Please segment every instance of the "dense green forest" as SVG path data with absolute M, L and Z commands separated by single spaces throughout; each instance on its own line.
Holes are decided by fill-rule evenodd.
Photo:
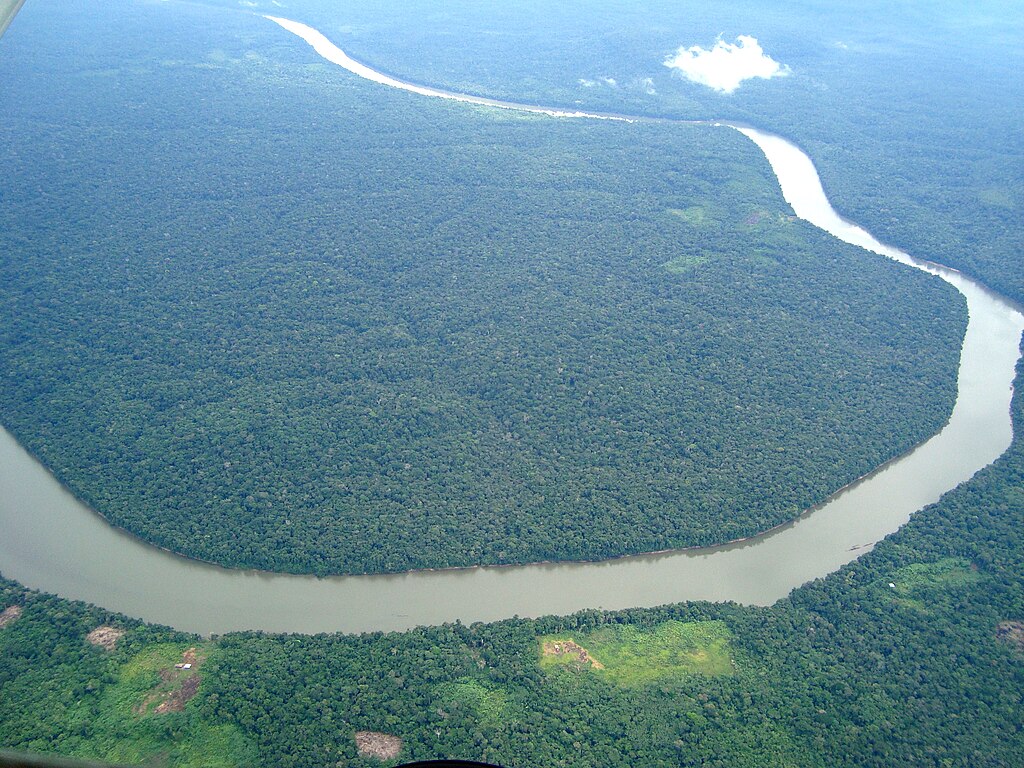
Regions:
M 389 264 L 405 275 L 373 273 L 374 265 L 343 252 L 363 232 L 354 223 L 300 251 L 267 219 L 294 221 L 294 209 L 270 192 L 287 183 L 287 194 L 303 201 L 317 183 L 353 204 L 352 187 L 377 184 L 378 203 L 413 210 L 414 190 L 395 189 L 396 177 L 413 182 L 416 164 L 458 189 L 467 178 L 462 206 L 479 196 L 513 213 L 493 218 L 496 244 L 516 231 L 530 234 L 493 261 L 508 261 L 508 287 L 477 302 L 493 313 L 456 316 L 450 300 L 444 322 L 494 323 L 494 335 L 539 366 L 522 340 L 522 326 L 501 326 L 508 305 L 533 322 L 529 299 L 562 287 L 609 331 L 645 333 L 651 347 L 599 347 L 657 381 L 660 360 L 643 356 L 671 328 L 688 344 L 707 339 L 710 355 L 764 355 L 763 364 L 805 366 L 767 359 L 785 341 L 809 342 L 847 401 L 821 404 L 835 417 L 856 402 L 858 423 L 847 439 L 896 446 L 877 436 L 888 404 L 857 402 L 855 385 L 834 373 L 888 382 L 881 360 L 910 361 L 897 390 L 908 425 L 941 408 L 950 359 L 940 356 L 945 336 L 963 327 L 958 305 L 939 287 L 889 266 L 878 266 L 778 215 L 786 212 L 755 151 L 729 135 L 643 129 L 643 143 L 608 126 L 554 126 L 384 95 L 338 79 L 294 42 L 224 16 L 220 29 L 240 35 L 252 49 L 211 49 L 201 82 L 179 73 L 190 84 L 188 111 L 170 83 L 158 85 L 141 41 L 128 68 L 114 55 L 76 82 L 37 61 L 33 84 L 9 98 L 21 77 L 4 52 L 21 44 L 13 34 L 0 45 L 0 96 L 17 125 L 45 129 L 45 149 L 31 148 L 0 124 L 5 164 L 18 180 L 34 163 L 46 173 L 13 198 L 17 185 L 4 183 L 3 421 L 28 423 L 46 442 L 30 444 L 70 482 L 75 457 L 99 456 L 124 484 L 167 444 L 149 444 L 139 425 L 174 424 L 153 404 L 186 402 L 206 422 L 178 435 L 184 452 L 235 444 L 255 420 L 272 434 L 291 435 L 293 413 L 252 415 L 256 377 L 245 378 L 245 365 L 277 365 L 302 377 L 325 360 L 316 344 L 302 345 L 300 330 L 331 327 L 338 319 L 314 313 L 326 277 L 376 293 L 380 313 L 411 279 L 436 289 L 497 267 L 466 242 L 463 252 L 431 257 L 429 247 L 390 261 L 390 248 L 433 240 L 440 224 L 390 219 Z M 372 749 L 401 748 L 384 762 L 453 755 L 511 766 L 1017 766 L 1024 751 L 1024 443 L 853 563 L 768 608 L 708 604 L 447 626 L 383 635 L 266 636 L 235 634 L 211 641 L 144 624 L 0 581 L 0 746 L 158 765 L 381 766 Z M 668 5 L 627 18 L 566 2 L 527 15 L 553 35 L 544 56 L 477 56 L 481 47 L 507 45 L 522 53 L 523 17 L 491 23 L 503 34 L 460 35 L 458 45 L 435 46 L 437 28 L 518 6 L 430 4 L 433 14 L 380 17 L 369 4 L 346 3 L 349 24 L 336 15 L 302 19 L 368 42 L 355 53 L 415 80 L 516 98 L 551 97 L 556 72 L 567 82 L 564 102 L 634 111 L 646 95 L 579 90 L 577 78 L 608 75 L 628 84 L 650 70 L 637 54 L 655 24 L 664 42 L 653 61 L 683 43 L 710 43 L 718 33 L 764 33 L 748 20 L 786 33 L 777 57 L 794 67 L 788 79 L 746 85 L 732 98 L 656 78 L 658 110 L 701 117 L 742 116 L 768 129 L 782 130 L 812 152 L 838 207 L 912 251 L 969 269 L 1015 298 L 1024 298 L 1019 267 L 1020 133 L 1008 131 L 1008 115 L 1020 114 L 1011 78 L 1021 39 L 1011 17 L 1005 27 L 955 25 L 948 4 L 853 6 L 846 26 L 823 23 L 815 4 L 728 7 L 673 3 L 698 38 L 659 18 Z M 983 35 L 1008 46 L 984 71 L 945 65 L 941 82 L 917 77 L 937 63 L 936 32 L 955 27 L 960 58 L 980 49 Z M 69 126 L 53 118 L 44 79 L 62 83 L 71 110 L 103 82 L 121 98 L 119 113 L 85 109 Z M 97 157 L 109 176 L 92 176 L 89 194 L 139 218 L 135 225 L 74 200 L 68 168 L 97 173 Z M 374 315 L 354 329 L 378 333 L 366 343 L 399 345 L 393 334 L 409 332 L 411 347 L 429 350 L 394 314 Z M 729 379 L 701 378 L 710 419 L 761 400 L 727 398 Z M 424 138 L 400 159 L 378 111 L 386 107 Z M 46 204 L 88 227 L 95 246 L 65 241 L 71 230 L 41 221 Z M 76 446 L 57 435 L 81 428 L 83 400 L 67 380 L 72 365 L 93 416 L 92 434 Z M 853 315 L 861 339 L 840 370 L 829 352 Z M 151 151 L 142 152 L 127 115 L 162 127 Z M 212 175 L 208 158 L 193 151 L 197 135 L 211 140 L 228 168 Z M 17 243 L 30 263 L 12 264 L 10 222 L 40 229 Z M 204 249 L 184 236 L 204 222 L 226 245 Z M 180 56 L 161 58 L 164 78 L 195 58 L 183 32 Z M 786 435 L 800 441 L 827 417 L 812 410 Z M 322 373 L 309 398 L 323 399 L 337 386 L 337 368 Z M 178 389 L 141 389 L 137 372 L 159 372 Z M 231 196 L 239 184 L 262 190 L 259 212 Z M 688 386 L 705 365 L 673 366 L 673 387 Z M 178 211 L 168 229 L 145 230 L 154 208 Z M 257 85 L 267 101 L 243 113 L 238 91 Z M 585 225 L 572 201 L 621 219 Z M 306 181 L 293 174 L 300 148 L 318 161 Z M 622 257 L 612 223 L 645 247 Z M 345 178 L 338 153 L 364 157 L 356 179 Z M 373 130 L 344 132 L 331 103 Z M 831 39 L 871 52 L 859 69 Z M 650 308 L 688 312 L 699 334 Z M 281 467 L 300 449 L 293 440 L 273 449 Z M 512 196 L 509 175 L 528 172 L 536 180 Z M 1013 415 L 1019 433 L 1024 399 L 1018 375 Z M 536 219 L 535 195 L 562 218 Z M 153 178 L 168 186 L 168 199 L 150 200 Z M 128 434 L 137 466 L 115 451 Z M 99 375 L 112 353 L 125 373 Z M 588 179 L 585 193 L 565 186 L 568 175 Z M 235 301 L 245 290 L 257 298 L 243 314 Z M 329 233 L 337 211 L 315 209 Z M 195 470 L 221 473 L 230 455 Z M 524 391 L 554 395 L 557 379 Z M 259 335 L 289 317 L 280 337 Z M 793 471 L 806 472 L 814 457 L 801 456 Z M 271 147 L 257 135 L 274 121 Z M 287 315 L 300 297 L 309 315 Z M 523 61 L 522 77 L 512 79 L 508 64 Z M 898 23 L 910 51 L 896 50 Z M 167 231 L 166 252 L 148 250 Z M 907 358 L 910 341 L 931 339 Z
M 1020 144 L 1021 72 L 1024 68 L 1024 5 L 984 0 L 967 5 L 953 0 L 873 0 L 841 5 L 821 0 L 775 0 L 768 5 L 752 0 L 715 4 L 683 0 L 660 0 L 639 4 L 617 0 L 521 1 L 499 5 L 421 0 L 403 3 L 403 13 L 382 17 L 377 3 L 352 0 L 341 15 L 330 0 L 290 1 L 287 13 L 317 27 L 351 54 L 399 77 L 481 95 L 615 112 L 692 119 L 735 119 L 788 137 L 808 152 L 820 169 L 834 208 L 885 240 L 919 255 L 965 270 L 1015 300 L 1024 302 L 1024 276 L 1017 259 L 1024 250 L 1024 230 L 1018 224 L 1024 204 L 1024 150 Z M 662 63 L 681 46 L 711 47 L 718 38 L 733 43 L 738 35 L 755 35 L 768 54 L 789 69 L 786 78 L 747 81 L 736 93 L 722 94 L 680 78 Z
M 764 158 L 739 135 L 702 126 L 607 124 L 511 114 L 395 93 L 327 66 L 277 27 L 251 15 L 172 5 L 137 7 L 129 23 L 116 8 L 70 60 L 49 50 L 45 28 L 5 40 L 4 206 L 0 214 L 0 412 L 7 427 L 84 500 L 113 522 L 165 548 L 227 565 L 321 574 L 603 557 L 732 540 L 780 523 L 941 428 L 951 408 L 964 305 L 947 284 L 838 243 L 790 216 Z M 81 7 L 59 5 L 69 25 Z M 211 18 L 220 22 L 200 35 L 193 26 Z
M 356 734 L 384 734 L 401 740 L 400 760 L 458 756 L 516 766 L 718 765 L 723 766 L 1013 766 L 1024 749 L 1024 496 L 1024 451 L 1018 443 L 1001 459 L 856 562 L 769 608 L 698 604 L 464 626 L 459 624 L 390 634 L 297 636 L 231 635 L 208 642 L 150 627 L 87 606 L 33 593 L 7 581 L 0 597 L 0 616 L 21 612 L 0 630 L 0 744 L 37 751 L 112 758 L 171 756 L 171 764 L 295 766 L 382 764 L 358 753 Z M 176 684 L 172 664 L 191 648 L 199 648 L 201 684 L 182 711 L 156 712 L 161 695 Z M 100 649 L 86 639 L 98 625 L 126 630 L 113 652 Z M 1014 410 L 1017 425 L 1024 419 L 1024 399 L 1018 390 Z

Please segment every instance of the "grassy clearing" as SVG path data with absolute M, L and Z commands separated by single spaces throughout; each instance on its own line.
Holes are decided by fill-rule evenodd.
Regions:
M 182 655 L 192 645 L 175 643 L 162 643 L 147 648 L 132 658 L 119 669 L 118 681 L 105 692 L 104 709 L 115 710 L 121 714 L 140 716 L 151 714 L 151 707 L 143 707 L 148 696 L 157 691 L 170 689 L 170 681 L 162 680 L 160 674 L 161 670 L 173 669 L 175 664 L 181 661 Z
M 158 705 L 172 698 L 192 674 L 175 670 L 174 665 L 182 661 L 183 654 L 193 647 L 203 659 L 212 647 L 185 643 L 161 643 L 147 648 L 119 667 L 116 681 L 104 690 L 97 704 L 83 712 L 83 731 L 88 737 L 75 752 L 75 756 L 118 763 L 163 762 L 177 766 L 207 766 L 215 768 L 243 765 L 253 758 L 252 748 L 234 726 L 206 724 L 187 710 L 158 712 Z
M 498 727 L 516 719 L 516 708 L 509 700 L 507 692 L 504 688 L 486 685 L 469 677 L 437 687 L 437 696 L 443 701 L 442 707 L 452 710 L 462 710 L 468 712 L 482 725 L 488 727 Z
M 965 558 L 946 558 L 932 563 L 916 563 L 899 569 L 883 586 L 891 601 L 902 606 L 927 613 L 931 607 L 946 601 L 952 593 L 977 583 L 983 578 Z
M 681 219 L 691 226 L 701 228 L 718 223 L 709 214 L 708 209 L 702 206 L 692 206 L 685 209 L 679 209 L 671 208 L 667 209 L 670 214 Z
M 708 257 L 698 254 L 684 254 L 662 264 L 662 267 L 669 272 L 675 274 L 686 274 L 691 272 L 708 262 Z
M 667 678 L 697 675 L 712 676 L 733 674 L 735 668 L 730 649 L 731 635 L 723 621 L 685 622 L 673 621 L 661 623 L 647 630 L 628 625 L 607 626 L 588 634 L 567 634 L 546 636 L 539 639 L 541 668 L 548 669 L 585 666 L 621 686 L 640 686 Z M 559 643 L 572 642 L 584 649 L 595 664 L 580 665 L 577 655 L 544 653 L 544 646 Z

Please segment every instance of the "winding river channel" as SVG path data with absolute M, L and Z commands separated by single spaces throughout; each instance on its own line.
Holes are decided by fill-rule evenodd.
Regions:
M 1013 440 L 1009 408 L 1024 316 L 1006 301 L 961 274 L 887 246 L 832 211 L 812 162 L 801 150 L 781 138 L 745 127 L 708 123 L 740 132 L 762 149 L 797 216 L 847 242 L 936 275 L 955 286 L 966 298 L 970 318 L 962 349 L 956 404 L 947 427 L 917 448 L 882 467 L 793 522 L 743 542 L 717 547 L 638 556 L 596 563 L 567 563 L 328 578 L 229 570 L 167 553 L 111 526 L 75 498 L 4 430 L 0 435 L 0 572 L 31 587 L 90 602 L 150 621 L 206 634 L 245 629 L 288 632 L 400 630 L 423 624 L 498 620 L 516 615 L 564 614 L 587 608 L 617 609 L 699 599 L 768 605 L 805 582 L 827 574 L 864 553 L 920 510 L 1000 456 Z M 643 118 L 570 111 L 496 101 L 405 83 L 352 60 L 316 30 L 290 20 L 265 17 L 306 41 L 324 58 L 372 81 L 427 96 L 564 117 L 632 122 Z

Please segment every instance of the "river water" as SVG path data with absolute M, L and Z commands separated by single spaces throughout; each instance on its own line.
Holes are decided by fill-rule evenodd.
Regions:
M 843 240 L 940 276 L 965 295 L 970 318 L 962 349 L 956 405 L 946 428 L 914 450 L 881 468 L 792 523 L 740 543 L 697 550 L 637 556 L 596 563 L 569 563 L 328 578 L 230 570 L 182 558 L 151 546 L 113 527 L 72 496 L 4 430 L 0 439 L 0 573 L 35 588 L 86 601 L 150 621 L 205 634 L 245 629 L 307 633 L 341 631 L 403 630 L 418 625 L 459 620 L 466 622 L 569 613 L 586 608 L 644 607 L 688 600 L 730 600 L 748 604 L 770 604 L 805 582 L 826 575 L 865 552 L 921 509 L 996 459 L 1011 443 L 1010 399 L 1024 317 L 1003 299 L 957 272 L 919 260 L 881 243 L 831 210 L 811 159 L 783 139 L 751 128 L 721 125 L 739 131 L 762 149 L 796 215 Z M 309 42 L 321 56 L 363 77 L 424 95 L 571 118 L 633 121 L 626 116 L 593 114 L 487 100 L 404 83 L 353 61 L 313 28 L 276 17 L 274 21 Z

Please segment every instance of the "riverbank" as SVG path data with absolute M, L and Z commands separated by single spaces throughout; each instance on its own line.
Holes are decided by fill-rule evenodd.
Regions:
M 0 516 L 6 536 L 0 547 L 0 571 L 30 586 L 81 599 L 151 621 L 205 634 L 244 629 L 302 632 L 392 630 L 453 621 L 491 621 L 515 615 L 567 614 L 586 608 L 614 609 L 700 599 L 768 605 L 809 580 L 823 576 L 869 550 L 871 545 L 906 522 L 912 513 L 935 500 L 999 456 L 1013 439 L 1008 407 L 1023 318 L 1010 305 L 956 272 L 941 274 L 966 295 L 971 320 L 962 346 L 957 402 L 949 422 L 940 433 L 796 521 L 751 538 L 716 547 L 641 555 L 600 562 L 571 562 L 325 578 L 231 570 L 179 557 L 112 528 L 70 494 L 7 435 L 3 435 Z M 888 248 L 831 210 L 811 161 L 798 148 L 768 134 L 732 126 L 770 153 L 783 151 L 786 161 L 772 164 L 788 201 L 828 232 L 933 273 L 944 271 Z M 476 103 L 475 97 L 422 88 L 419 95 Z M 552 116 L 605 119 L 603 115 L 556 111 Z M 551 110 L 502 102 L 503 109 Z M 374 81 L 396 88 L 383 74 Z
M 4 494 L 0 512 L 6 536 L 0 548 L 0 570 L 25 584 L 157 622 L 205 634 L 244 629 L 301 632 L 394 630 L 453 621 L 491 621 L 515 615 L 567 614 L 587 607 L 613 609 L 702 599 L 768 605 L 806 581 L 825 575 L 870 549 L 865 542 L 875 542 L 904 524 L 913 512 L 934 501 L 1000 455 L 1012 441 L 1009 400 L 1023 321 L 1019 313 L 972 281 L 953 274 L 969 303 L 970 321 L 962 350 L 957 404 L 946 428 L 921 446 L 793 524 L 735 544 L 681 552 L 637 556 L 599 563 L 569 563 L 319 579 L 309 577 L 228 570 L 182 558 L 148 545 L 113 528 L 79 502 L 7 435 L 1 440 Z M 795 167 L 804 178 L 795 188 L 809 195 L 821 192 L 810 160 Z

